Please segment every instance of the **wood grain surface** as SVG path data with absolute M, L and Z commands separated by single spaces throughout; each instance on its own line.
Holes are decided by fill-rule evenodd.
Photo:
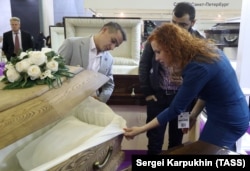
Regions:
M 59 164 L 54 167 L 49 169 L 48 171 L 95 171 L 99 169 L 93 169 L 93 165 L 95 162 L 99 162 L 100 164 L 105 160 L 108 153 L 110 146 L 112 149 L 112 151 L 110 156 L 107 161 L 107 162 L 103 167 L 98 170 L 101 171 L 116 171 L 119 166 L 124 158 L 124 153 L 121 149 L 121 142 L 123 138 L 123 135 L 119 135 L 105 142 L 91 148 L 87 150 L 81 152 L 76 155 L 75 155 L 68 159 L 66 161 Z
M 70 70 L 77 74 L 72 78 L 64 81 L 62 87 L 54 89 L 49 89 L 47 85 L 37 86 L 30 88 L 26 89 L 12 90 L 0 90 L 1 99 L 0 102 L 0 148 L 1 149 L 34 132 L 65 117 L 70 110 L 94 92 L 106 82 L 108 81 L 108 77 L 99 73 L 93 71 L 85 70 L 81 68 L 77 67 L 70 67 Z M 2 84 L 0 87 L 4 87 Z

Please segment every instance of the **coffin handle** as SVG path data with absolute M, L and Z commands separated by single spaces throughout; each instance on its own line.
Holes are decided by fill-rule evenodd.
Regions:
M 111 145 L 108 150 L 107 154 L 104 159 L 102 163 L 101 163 L 98 161 L 94 162 L 93 166 L 93 170 L 98 170 L 102 168 L 106 165 L 110 158 L 113 150 L 113 148 Z
M 233 43 L 239 38 L 236 36 L 232 38 L 231 39 L 226 37 L 224 37 L 225 42 L 227 42 L 229 44 Z

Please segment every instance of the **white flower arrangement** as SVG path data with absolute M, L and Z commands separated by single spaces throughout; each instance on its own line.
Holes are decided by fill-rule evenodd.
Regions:
M 5 89 L 16 89 L 32 87 L 32 86 L 37 85 L 47 84 L 51 88 L 60 87 L 62 84 L 61 77 L 70 78 L 74 76 L 74 73 L 69 72 L 69 68 L 65 64 L 64 59 L 53 51 L 52 49 L 43 47 L 41 51 L 32 51 L 22 52 L 16 57 L 12 57 L 10 61 L 7 62 L 5 67 L 4 74 L 4 78 L 1 80 L 6 83 Z

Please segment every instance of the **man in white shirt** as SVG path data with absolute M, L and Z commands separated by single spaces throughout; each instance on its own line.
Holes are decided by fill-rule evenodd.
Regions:
M 113 58 L 109 51 L 119 47 L 122 42 L 126 40 L 126 34 L 122 27 L 118 23 L 114 22 L 109 22 L 104 25 L 99 32 L 94 35 L 91 35 L 87 37 L 75 37 L 66 39 L 58 50 L 58 54 L 64 57 L 67 65 L 80 66 L 86 69 L 92 70 L 103 74 L 109 77 L 109 81 L 103 85 L 97 93 L 96 98 L 105 103 L 108 101 L 114 89 L 114 83 L 112 71 Z

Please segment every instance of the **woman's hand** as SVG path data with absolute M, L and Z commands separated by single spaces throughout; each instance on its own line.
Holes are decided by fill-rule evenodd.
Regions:
M 132 139 L 137 135 L 143 132 L 143 131 L 142 127 L 133 127 L 129 128 L 124 128 L 125 133 L 124 134 L 124 135 L 127 140 L 131 140 Z
M 137 126 L 136 126 L 129 128 L 125 128 L 122 130 L 126 131 L 124 133 L 125 138 L 129 140 L 134 138 L 137 135 L 147 131 L 158 126 L 159 126 L 159 122 L 158 122 L 157 118 L 155 118 L 149 122 L 148 123 L 144 125 L 139 127 Z

